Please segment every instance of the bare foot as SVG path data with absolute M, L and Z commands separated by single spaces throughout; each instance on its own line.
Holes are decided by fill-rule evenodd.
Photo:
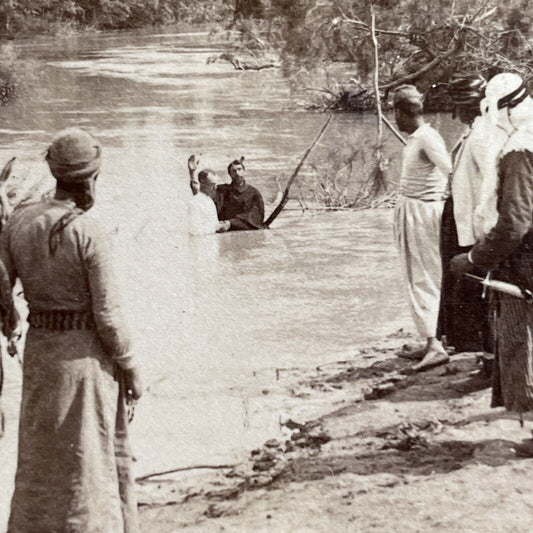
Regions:
M 442 364 L 449 362 L 449 358 L 448 354 L 444 351 L 439 350 L 431 349 L 426 354 L 422 360 L 418 363 L 412 366 L 413 371 L 417 372 L 430 369 Z
M 413 345 L 404 344 L 401 351 L 397 352 L 396 354 L 398 357 L 417 361 L 421 361 L 424 357 L 427 351 L 427 346 L 417 347 Z

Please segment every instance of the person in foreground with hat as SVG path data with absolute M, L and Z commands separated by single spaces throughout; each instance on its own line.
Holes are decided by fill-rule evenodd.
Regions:
M 454 113 L 466 127 L 463 133 L 452 150 L 453 169 L 450 176 L 451 186 L 451 196 L 446 200 L 443 212 L 441 234 L 441 252 L 443 267 L 443 278 L 438 332 L 439 336 L 445 336 L 448 345 L 454 347 L 456 352 L 476 352 L 484 350 L 487 354 L 492 353 L 487 299 L 482 298 L 482 287 L 465 279 L 458 280 L 449 270 L 449 263 L 453 256 L 459 253 L 468 252 L 475 242 L 479 241 L 496 221 L 497 214 L 495 209 L 491 212 L 490 220 L 482 220 L 478 215 L 478 209 L 481 203 L 482 182 L 484 177 L 495 172 L 496 154 L 491 144 L 487 142 L 486 118 L 481 116 L 480 104 L 485 92 L 486 80 L 479 75 L 456 74 L 448 85 L 448 93 L 454 107 Z
M 449 357 L 437 337 L 437 329 L 442 273 L 439 243 L 441 219 L 447 187 L 448 175 L 451 170 L 451 161 L 444 142 L 439 133 L 423 120 L 423 97 L 413 85 L 402 85 L 394 92 L 393 103 L 396 122 L 400 130 L 409 134 L 403 153 L 399 192 L 394 215 L 394 234 L 399 251 L 402 270 L 406 281 L 411 312 L 420 336 L 426 339 L 426 346 L 418 355 L 421 360 L 411 368 L 416 371 L 423 370 L 448 361 Z
M 487 200 L 483 205 L 490 205 L 494 197 L 497 202 L 497 223 L 469 252 L 456 255 L 451 262 L 451 269 L 459 277 L 477 267 L 493 272 L 494 279 L 502 280 L 531 291 L 533 287 L 533 102 L 521 77 L 512 73 L 503 73 L 495 76 L 487 84 L 485 98 L 480 105 L 493 131 L 499 129 L 505 132 L 506 138 L 503 144 L 497 147 L 497 174 L 494 181 L 484 180 L 484 196 Z M 492 407 L 502 406 L 521 415 L 533 409 L 533 305 L 525 299 L 492 290 L 492 296 L 495 314 L 494 323 L 495 357 L 493 376 Z M 516 446 L 517 452 L 523 455 L 533 456 L 533 440 L 528 440 Z M 487 143 L 491 138 L 491 130 L 487 129 Z
M 224 184 L 217 186 L 215 202 L 219 220 L 224 222 L 227 226 L 228 231 L 264 229 L 264 201 L 259 191 L 254 187 L 246 183 L 245 176 L 244 156 L 239 159 L 232 161 L 228 166 L 228 173 L 232 180 L 231 184 Z
M 20 277 L 29 309 L 29 328 L 25 343 L 17 470 L 8 529 L 9 533 L 61 532 L 76 533 L 138 533 L 137 505 L 135 499 L 128 437 L 127 403 L 138 399 L 143 391 L 133 353 L 129 333 L 124 323 L 113 270 L 111 242 L 103 227 L 87 213 L 94 203 L 96 181 L 100 168 L 101 145 L 93 136 L 80 128 L 67 128 L 55 136 L 45 156 L 51 171 L 57 182 L 55 196 L 15 210 L 0 238 L 0 259 L 4 263 L 11 285 Z M 10 305 L 11 295 L 2 291 L 3 305 Z

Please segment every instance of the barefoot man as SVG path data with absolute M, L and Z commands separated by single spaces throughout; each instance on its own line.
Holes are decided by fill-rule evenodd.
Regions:
M 423 106 L 423 97 L 413 85 L 402 85 L 395 91 L 393 102 L 396 122 L 400 130 L 409 135 L 403 154 L 399 193 L 394 216 L 394 235 L 399 250 L 402 269 L 407 286 L 410 309 L 419 334 L 426 339 L 426 345 L 419 355 L 420 361 L 412 367 L 416 371 L 426 369 L 447 362 L 449 358 L 441 343 L 436 337 L 442 275 L 442 271 L 439 244 L 441 219 L 446 195 L 448 176 L 451 170 L 451 161 L 444 142 L 438 132 L 425 122 L 422 116 Z

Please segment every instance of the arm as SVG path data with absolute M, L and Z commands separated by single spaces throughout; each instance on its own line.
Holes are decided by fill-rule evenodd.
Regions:
M 499 216 L 495 226 L 482 241 L 474 246 L 469 256 L 474 264 L 490 269 L 494 268 L 520 245 L 524 236 L 530 231 L 532 225 L 533 209 L 533 154 L 529 152 L 512 152 L 505 155 L 500 162 L 500 173 L 502 179 L 498 209 Z
M 430 135 L 423 137 L 422 150 L 426 157 L 446 176 L 448 176 L 452 169 L 452 165 L 450 156 L 447 151 L 444 141 L 437 131 L 432 131 Z
M 199 159 L 195 155 L 191 155 L 188 160 L 188 167 L 190 180 L 189 185 L 194 196 L 199 192 L 199 184 L 198 179 L 196 175 L 196 171 L 198 167 L 199 163 Z
M 18 328 L 19 324 L 20 318 L 14 304 L 13 293 L 13 288 L 16 278 L 16 274 L 9 247 L 9 228 L 5 227 L 0 238 L 0 316 L 2 323 L 2 333 L 8 338 L 12 337 Z
M 131 340 L 122 315 L 119 293 L 112 262 L 113 251 L 110 237 L 101 228 L 97 227 L 95 232 L 88 238 L 83 249 L 87 271 L 91 296 L 93 314 L 99 338 L 105 351 L 118 366 L 125 382 L 125 392 L 128 400 L 137 400 L 142 396 L 143 390 L 138 368 L 135 364 L 133 354 L 131 350 Z
M 119 296 L 119 290 L 113 266 L 113 251 L 110 237 L 94 221 L 94 226 L 90 226 L 90 235 L 81 237 L 86 241 L 81 247 L 87 270 L 93 313 L 98 335 L 105 351 L 121 368 L 128 369 L 134 366 L 130 335 L 123 318 Z

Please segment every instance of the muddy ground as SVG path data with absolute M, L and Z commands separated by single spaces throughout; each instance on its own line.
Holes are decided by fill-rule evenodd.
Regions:
M 503 410 L 490 408 L 490 381 L 480 360 L 480 353 L 453 354 L 450 363 L 419 374 L 404 374 L 411 363 L 395 355 L 409 339 L 400 331 L 379 345 L 355 350 L 353 359 L 324 367 L 295 372 L 283 378 L 287 394 L 308 407 L 306 419 L 291 418 L 281 421 L 285 436 L 267 441 L 261 449 L 251 450 L 248 462 L 229 468 L 187 471 L 140 481 L 138 487 L 143 532 L 282 532 L 528 532 L 533 531 L 533 500 L 531 496 L 533 459 L 518 457 L 512 445 L 531 436 L 531 421 L 521 428 L 517 419 Z

